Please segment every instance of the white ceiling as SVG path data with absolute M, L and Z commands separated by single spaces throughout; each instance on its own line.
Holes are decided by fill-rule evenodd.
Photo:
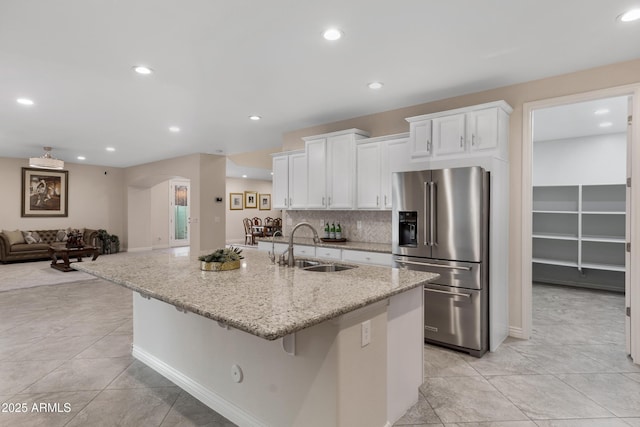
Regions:
M 540 141 L 559 140 L 569 138 L 616 133 L 623 133 L 627 131 L 628 99 L 627 95 L 618 97 L 608 98 L 535 110 L 533 116 L 533 141 Z M 599 125 L 609 122 L 610 126 L 603 127 Z M 601 114 L 596 114 L 597 110 Z
M 42 146 L 52 146 L 57 157 L 73 163 L 82 154 L 87 164 L 121 167 L 193 153 L 231 154 L 281 146 L 283 132 L 301 128 L 640 57 L 640 22 L 621 24 L 614 18 L 632 6 L 640 6 L 639 0 L 561 0 L 512 1 L 502 0 L 327 0 L 319 2 L 287 0 L 131 0 L 127 1 L 71 0 L 1 0 L 0 5 L 0 157 L 28 157 L 42 154 Z M 338 42 L 325 42 L 320 33 L 331 24 L 340 27 L 346 35 Z M 156 72 L 146 77 L 132 73 L 132 66 L 140 64 L 151 66 Z M 15 103 L 17 97 L 30 97 L 36 103 L 29 108 Z M 367 83 L 377 80 L 385 82 L 380 91 L 368 90 Z M 264 117 L 256 123 L 247 119 L 251 113 Z M 171 124 L 183 129 L 176 134 L 167 131 Z M 107 145 L 117 148 L 112 154 L 105 151 Z

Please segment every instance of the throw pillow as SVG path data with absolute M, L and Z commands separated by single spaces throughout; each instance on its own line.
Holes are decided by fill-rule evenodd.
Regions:
M 3 232 L 7 237 L 9 241 L 10 245 L 21 243 L 25 243 L 24 237 L 21 231 L 17 230 L 13 231 L 3 230 Z
M 68 238 L 67 235 L 67 231 L 65 230 L 59 230 L 57 233 L 55 241 L 58 242 L 66 242 Z
M 22 231 L 23 236 L 25 241 L 28 244 L 39 243 L 43 242 L 39 235 L 36 231 Z

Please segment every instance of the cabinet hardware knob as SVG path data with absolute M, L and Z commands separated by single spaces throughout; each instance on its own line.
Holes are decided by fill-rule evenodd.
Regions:
M 379 206 L 379 196 L 376 196 L 376 206 Z
M 463 136 L 460 136 L 460 147 L 463 147 L 464 141 L 464 140 Z
M 471 139 L 472 145 L 475 145 L 475 136 L 476 135 L 472 134 L 472 141 Z

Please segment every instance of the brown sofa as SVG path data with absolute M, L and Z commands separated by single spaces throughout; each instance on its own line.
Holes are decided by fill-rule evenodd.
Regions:
M 35 243 L 28 243 L 23 239 L 22 243 L 16 238 L 17 234 L 11 230 L 12 240 L 4 231 L 0 232 L 0 262 L 4 264 L 8 262 L 15 261 L 37 260 L 49 258 L 48 251 L 49 246 L 54 243 L 64 244 L 56 239 L 60 230 L 34 230 L 43 241 Z M 97 230 L 87 229 L 80 229 L 83 233 L 83 239 L 86 245 L 90 245 L 95 246 L 97 234 Z

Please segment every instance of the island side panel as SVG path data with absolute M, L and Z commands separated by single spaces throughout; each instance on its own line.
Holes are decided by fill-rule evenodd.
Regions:
M 241 426 L 342 426 L 357 427 L 384 426 L 386 421 L 387 331 L 386 302 L 381 302 L 296 333 L 296 353 L 293 357 L 282 350 L 282 340 L 270 341 L 236 330 L 223 327 L 216 322 L 193 313 L 182 313 L 173 306 L 154 299 L 147 299 L 134 292 L 134 356 L 177 384 L 210 407 Z M 368 346 L 361 347 L 361 322 L 371 320 L 372 340 Z M 232 365 L 240 366 L 243 376 L 241 383 L 234 382 Z
M 423 300 L 424 296 L 423 287 L 421 286 L 390 298 L 388 309 L 388 323 L 387 327 L 388 339 L 388 366 L 387 403 L 387 420 L 390 426 L 405 414 L 404 413 L 418 401 L 419 394 L 418 390 L 423 381 L 424 362 L 423 358 L 424 348 L 424 319 Z

